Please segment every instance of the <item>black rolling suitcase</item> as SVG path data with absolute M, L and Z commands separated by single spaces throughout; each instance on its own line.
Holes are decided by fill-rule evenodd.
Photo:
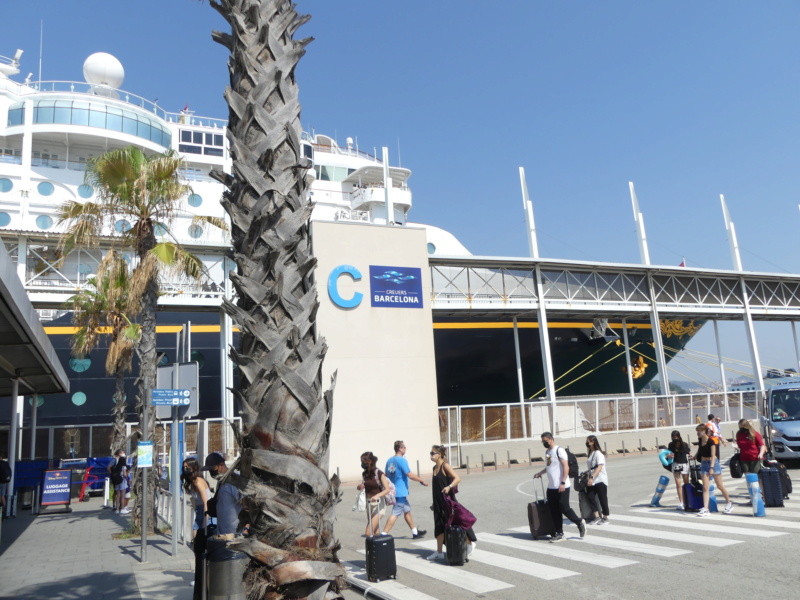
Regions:
M 392 535 L 372 535 L 366 538 L 365 546 L 366 552 L 366 567 L 367 577 L 370 582 L 377 582 L 383 580 L 397 578 L 397 572 L 394 539 Z M 370 531 L 374 534 L 371 527 L 373 511 L 379 508 L 368 505 L 367 512 L 368 523 L 370 524 Z
M 774 468 L 778 470 L 781 483 L 781 489 L 784 499 L 789 499 L 789 494 L 793 492 L 792 486 L 792 482 L 785 465 L 776 460 L 771 458 L 768 458 L 763 461 L 763 467 Z
M 462 566 L 468 561 L 467 554 L 467 541 L 466 530 L 460 527 L 451 525 L 446 528 L 445 533 L 446 558 L 449 565 L 454 566 Z
M 784 497 L 782 489 L 780 473 L 779 469 L 771 467 L 762 467 L 759 473 L 760 485 L 765 507 L 784 507 Z
M 700 466 L 691 456 L 688 461 L 690 466 L 690 482 L 683 485 L 684 505 L 684 509 L 688 512 L 698 511 L 704 507 L 703 500 L 703 486 L 701 482 Z
M 544 536 L 555 536 L 555 529 L 549 509 L 546 500 L 546 495 L 544 491 L 544 481 L 539 477 L 544 498 L 540 498 L 536 484 L 536 480 L 534 480 L 534 485 L 535 501 L 528 504 L 527 506 L 529 526 L 531 534 L 534 540 Z

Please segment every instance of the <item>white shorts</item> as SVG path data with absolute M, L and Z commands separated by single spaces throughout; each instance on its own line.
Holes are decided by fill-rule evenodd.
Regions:
M 691 474 L 690 473 L 689 463 L 672 463 L 672 469 L 673 473 L 682 473 L 687 475 Z

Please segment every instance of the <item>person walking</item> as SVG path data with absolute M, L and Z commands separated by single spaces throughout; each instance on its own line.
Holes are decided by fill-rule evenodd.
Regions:
M 584 520 L 578 517 L 569 504 L 569 494 L 570 488 L 568 459 L 566 451 L 557 445 L 551 432 L 543 432 L 541 436 L 543 446 L 546 448 L 546 468 L 535 474 L 533 478 L 539 478 L 546 473 L 548 478 L 547 499 L 547 504 L 551 514 L 556 533 L 550 542 L 555 543 L 564 541 L 562 514 L 577 525 L 581 539 L 586 535 L 586 529 Z
M 703 487 L 703 501 L 704 507 L 697 513 L 697 517 L 704 517 L 710 514 L 708 509 L 710 493 L 710 483 L 712 476 L 717 487 L 723 495 L 727 504 L 723 512 L 729 514 L 734 511 L 734 506 L 723 483 L 721 465 L 718 452 L 719 443 L 714 440 L 707 425 L 701 424 L 696 427 L 699 441 L 699 446 L 696 459 L 701 461 L 701 472 Z
M 194 540 L 197 532 L 206 526 L 205 517 L 208 507 L 208 501 L 211 497 L 210 487 L 200 473 L 200 467 L 196 458 L 191 457 L 184 460 L 182 467 L 181 479 L 183 483 L 183 490 L 192 497 L 195 513 L 195 518 L 192 527 L 192 539 Z
M 10 463 L 6 460 L 4 454 L 0 452 L 0 518 L 6 518 L 6 499 L 8 483 L 11 481 L 13 473 Z
M 411 531 L 413 539 L 421 538 L 428 532 L 425 530 L 418 530 L 414 523 L 410 504 L 408 500 L 409 490 L 408 483 L 409 479 L 419 482 L 423 486 L 429 485 L 423 479 L 412 473 L 405 458 L 406 446 L 402 440 L 398 440 L 394 444 L 395 455 L 387 461 L 385 472 L 394 485 L 396 497 L 392 512 L 385 525 L 385 533 L 389 533 L 398 517 L 403 516 Z
M 594 511 L 595 518 L 590 524 L 595 525 L 608 524 L 610 515 L 607 494 L 608 479 L 606 469 L 606 458 L 599 446 L 599 441 L 595 435 L 588 435 L 586 442 L 586 446 L 588 454 L 587 461 L 588 467 L 591 472 L 588 482 L 587 491 L 591 505 L 594 509 L 599 501 L 602 512 L 602 516 L 598 511 Z
M 666 456 L 673 459 L 671 468 L 677 489 L 680 505 L 676 508 L 681 511 L 685 509 L 683 486 L 689 483 L 690 469 L 688 458 L 691 451 L 690 445 L 683 440 L 679 430 L 673 430 L 671 434 L 671 441 L 668 445 L 669 454 Z
M 431 461 L 434 462 L 432 485 L 432 495 L 433 503 L 432 508 L 434 515 L 434 533 L 437 544 L 437 550 L 427 558 L 431 560 L 441 560 L 445 558 L 443 551 L 445 532 L 447 525 L 447 518 L 444 495 L 448 495 L 451 499 L 455 500 L 455 491 L 461 480 L 459 476 L 447 461 L 446 447 L 439 445 L 433 445 L 430 454 Z M 468 541 L 467 554 L 471 554 L 476 546 L 477 539 L 472 527 L 465 529 Z
M 242 495 L 240 490 L 230 482 L 226 481 L 217 487 L 214 499 L 216 506 L 217 534 L 236 534 L 239 528 L 239 514 L 242 509 Z M 209 471 L 212 477 L 218 480 L 222 478 L 229 470 L 221 453 L 213 452 L 206 457 L 204 465 L 201 471 Z
M 390 484 L 389 480 L 383 472 L 377 468 L 377 457 L 371 452 L 366 452 L 361 455 L 362 479 L 362 483 L 357 486 L 357 490 L 364 490 L 367 502 L 367 509 L 370 514 L 368 518 L 368 524 L 365 531 L 365 536 L 368 537 L 374 535 L 378 532 L 385 533 L 380 530 L 380 520 L 382 512 L 380 505 L 380 500 L 390 493 Z
M 750 422 L 746 419 L 742 419 L 738 422 L 739 428 L 736 435 L 736 444 L 739 450 L 743 473 L 758 473 L 761 468 L 761 464 L 766 452 L 766 446 L 760 433 L 756 431 Z

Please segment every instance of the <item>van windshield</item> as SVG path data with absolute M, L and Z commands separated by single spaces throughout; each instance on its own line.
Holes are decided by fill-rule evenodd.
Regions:
M 800 420 L 800 389 L 793 389 L 791 390 L 777 390 L 772 392 L 771 397 L 770 415 L 772 421 L 789 421 Z

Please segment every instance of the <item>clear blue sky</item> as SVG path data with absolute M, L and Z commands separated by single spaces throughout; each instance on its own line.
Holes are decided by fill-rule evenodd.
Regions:
M 647 227 L 652 263 L 717 268 L 732 267 L 718 196 L 724 193 L 737 228 L 746 270 L 800 273 L 800 169 L 800 36 L 800 3 L 793 1 L 643 1 L 440 0 L 372 1 L 297 0 L 298 9 L 313 16 L 298 35 L 315 37 L 298 69 L 304 127 L 338 138 L 355 137 L 363 150 L 388 145 L 392 160 L 412 169 L 413 219 L 451 230 L 476 255 L 525 256 L 527 251 L 517 167 L 525 167 L 537 222 L 541 256 L 599 261 L 640 262 L 627 184 L 634 181 Z M 91 52 L 104 51 L 119 57 L 126 70 L 124 89 L 159 102 L 165 109 L 178 111 L 186 104 L 200 116 L 227 117 L 222 93 L 227 81 L 226 50 L 211 41 L 210 30 L 227 26 L 208 4 L 192 0 L 97 1 L 0 0 L 0 21 L 5 25 L 0 55 L 24 49 L 23 72 L 38 75 L 39 22 L 44 22 L 42 79 L 82 80 L 81 63 Z M 763 363 L 779 367 L 796 366 L 789 324 L 758 325 Z M 743 325 L 727 324 L 721 331 L 727 354 L 747 359 Z M 708 325 L 692 346 L 714 353 L 713 330 Z

